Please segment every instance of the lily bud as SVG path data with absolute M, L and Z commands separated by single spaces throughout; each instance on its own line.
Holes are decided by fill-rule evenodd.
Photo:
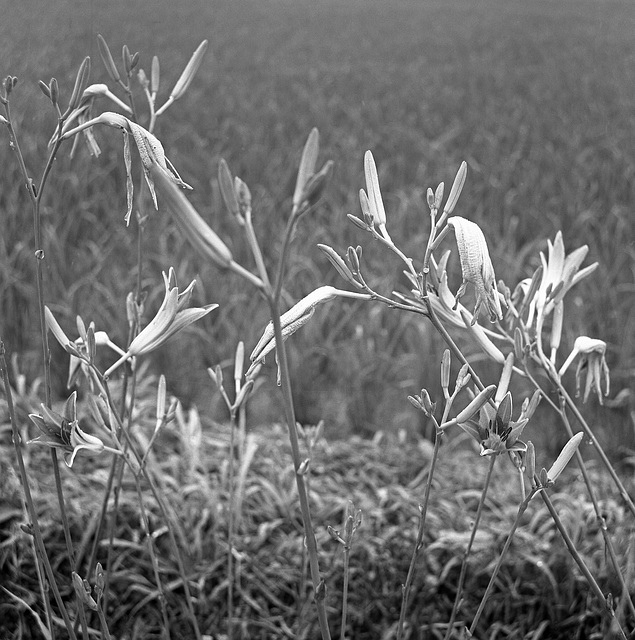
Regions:
M 584 436 L 582 432 L 578 432 L 566 443 L 557 459 L 547 473 L 547 476 L 550 482 L 555 482 L 578 449 L 581 442 Z
M 455 177 L 448 199 L 444 208 L 444 215 L 450 215 L 453 211 L 463 188 L 467 175 L 467 165 L 465 161 L 463 161 L 460 166 Z
M 463 423 L 472 418 L 494 395 L 496 391 L 496 385 L 490 385 L 484 389 L 469 403 L 467 407 L 460 412 L 455 419 L 455 423 Z
M 386 215 L 380 188 L 376 165 L 371 151 L 367 151 L 364 158 L 364 163 L 368 202 L 371 215 L 375 225 L 379 230 L 384 239 L 391 243 L 393 243 L 386 229 Z
M 441 367 L 441 385 L 443 389 L 447 391 L 449 387 L 450 380 L 450 376 L 451 356 L 449 349 L 446 349 L 443 354 L 442 358 Z
M 105 40 L 101 34 L 97 34 L 99 52 L 109 77 L 115 82 L 120 82 L 120 75 L 116 66 L 109 48 Z
M 155 55 L 152 60 L 151 72 L 150 85 L 150 90 L 152 94 L 156 94 L 158 92 L 160 80 L 160 66 L 158 57 Z
M 300 162 L 295 188 L 292 201 L 294 210 L 297 210 L 305 199 L 304 194 L 305 188 L 308 182 L 315 172 L 315 168 L 319 151 L 319 133 L 317 128 L 313 128 L 310 133 L 305 144 Z

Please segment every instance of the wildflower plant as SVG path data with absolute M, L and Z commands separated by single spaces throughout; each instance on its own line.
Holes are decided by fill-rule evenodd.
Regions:
M 98 36 L 99 53 L 111 84 L 89 84 L 90 59 L 82 61 L 66 107 L 60 106 L 62 92 L 55 79 L 39 85 L 53 110 L 55 126 L 40 180 L 31 178 L 11 112 L 11 98 L 18 80 L 10 75 L 4 80 L 0 100 L 5 112 L 0 118 L 16 154 L 32 210 L 44 386 L 44 403 L 28 417 L 38 433 L 28 444 L 45 444 L 50 451 L 69 566 L 67 584 L 58 585 L 38 526 L 2 342 L 0 346 L 0 365 L 11 421 L 14 446 L 38 558 L 41 593 L 51 593 L 56 607 L 44 598 L 50 632 L 55 615 L 62 618 L 69 638 L 89 637 L 95 612 L 103 637 L 109 637 L 108 617 L 115 534 L 126 477 L 132 480 L 153 594 L 158 602 L 163 637 L 171 637 L 170 602 L 176 583 L 166 584 L 158 528 L 166 530 L 191 635 L 200 640 L 204 592 L 185 559 L 184 533 L 172 507 L 166 500 L 161 469 L 153 456 L 160 434 L 175 418 L 181 429 L 186 424 L 178 400 L 169 398 L 165 376 L 149 380 L 157 399 L 152 409 L 153 433 L 145 439 L 138 426 L 144 357 L 214 311 L 219 305 L 194 303 L 195 281 L 180 289 L 172 266 L 162 273 L 162 299 L 155 313 L 150 313 L 144 291 L 144 230 L 151 221 L 149 208 L 166 209 L 178 230 L 202 259 L 241 278 L 267 306 L 270 318 L 250 352 L 237 344 L 231 388 L 224 380 L 222 364 L 208 370 L 212 388 L 221 396 L 231 420 L 227 478 L 226 633 L 230 639 L 239 633 L 235 618 L 241 555 L 236 542 L 242 512 L 236 475 L 250 457 L 244 450 L 246 409 L 274 355 L 302 524 L 302 572 L 308 562 L 313 603 L 322 640 L 331 638 L 328 574 L 322 570 L 321 525 L 315 526 L 309 477 L 322 427 L 311 438 L 297 422 L 285 343 L 314 318 L 317 307 L 352 300 L 364 304 L 378 304 L 428 320 L 446 344 L 440 367 L 442 399 L 423 389 L 406 398 L 434 427 L 434 445 L 428 465 L 411 559 L 403 583 L 395 637 L 401 640 L 415 623 L 410 621 L 413 589 L 425 553 L 435 475 L 445 452 L 441 445 L 451 432 L 465 433 L 475 441 L 474 452 L 489 465 L 463 557 L 445 638 L 484 633 L 481 619 L 506 554 L 533 498 L 539 495 L 613 629 L 625 639 L 626 618 L 617 616 L 612 595 L 604 594 L 585 563 L 547 494 L 575 456 L 601 529 L 609 561 L 618 578 L 622 598 L 635 625 L 635 607 L 581 449 L 584 441 L 593 445 L 633 518 L 634 502 L 567 389 L 570 368 L 577 359 L 576 388 L 579 396 L 584 371 L 584 404 L 594 392 L 600 402 L 610 392 L 606 345 L 601 339 L 578 336 L 568 356 L 564 358 L 565 296 L 598 265 L 583 266 L 588 252 L 586 245 L 566 254 L 562 232 L 557 233 L 532 276 L 511 287 L 497 278 L 485 231 L 473 220 L 455 213 L 467 175 L 467 163 L 461 163 L 447 198 L 443 183 L 426 191 L 426 240 L 418 256 L 410 258 L 390 229 L 390 215 L 382 196 L 377 164 L 370 150 L 364 156 L 365 188 L 359 189 L 360 216 L 349 214 L 351 223 L 403 263 L 405 280 L 389 292 L 376 290 L 366 272 L 366 247 L 350 245 L 345 252 L 323 243 L 318 248 L 344 282 L 341 288 L 322 284 L 292 304 L 284 294 L 292 239 L 300 222 L 311 224 L 310 214 L 319 204 L 334 170 L 330 159 L 318 166 L 320 153 L 318 129 L 311 130 L 303 149 L 274 268 L 254 227 L 253 215 L 258 206 L 245 182 L 221 159 L 217 179 L 224 205 L 239 227 L 254 266 L 240 264 L 227 243 L 209 225 L 184 194 L 191 189 L 172 164 L 155 132 L 157 119 L 184 96 L 204 58 L 207 42 L 201 43 L 160 107 L 160 64 L 155 56 L 149 74 L 139 68 L 140 56 L 123 46 L 121 65 L 116 64 L 107 42 Z M 41 207 L 55 159 L 67 142 L 73 154 L 82 138 L 93 155 L 101 153 L 97 137 L 111 129 L 122 132 L 126 195 L 125 224 L 136 232 L 136 285 L 122 304 L 127 340 L 120 345 L 109 337 L 118 329 L 76 318 L 77 338 L 63 329 L 64 321 L 49 299 L 42 265 L 46 255 L 41 225 Z M 476 535 L 483 522 L 495 464 L 501 458 L 510 462 L 504 472 L 518 477 L 518 509 L 472 621 L 463 623 L 466 576 Z M 84 454 L 112 458 L 95 527 L 85 544 L 87 560 L 80 567 L 67 515 L 57 456 L 61 451 L 69 468 Z M 553 408 L 569 440 L 549 470 L 536 468 L 537 451 L 523 434 L 541 401 Z M 345 553 L 340 638 L 346 637 L 352 543 L 363 538 L 362 513 L 349 502 L 342 529 L 324 528 Z M 59 407 L 52 397 L 49 333 L 62 348 L 73 392 Z M 452 237 L 458 250 L 461 284 L 452 292 L 449 242 Z M 485 384 L 476 369 L 484 355 L 499 372 L 496 384 Z M 469 358 L 454 340 L 459 335 L 483 353 Z M 522 379 L 531 392 L 515 399 L 514 379 Z M 136 84 L 144 99 L 145 113 L 140 113 L 134 97 Z M 290 635 L 307 635 L 300 617 Z M 84 427 L 78 404 L 91 419 Z M 112 110 L 94 113 L 104 100 Z M 62 593 L 74 593 L 74 603 L 65 602 Z M 160 517 L 160 526 L 152 516 L 150 502 Z M 134 148 L 141 163 L 132 162 Z

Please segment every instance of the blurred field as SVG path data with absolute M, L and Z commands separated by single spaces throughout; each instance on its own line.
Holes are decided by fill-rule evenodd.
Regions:
M 108 80 L 96 48 L 96 33 L 102 33 L 116 53 L 124 43 L 141 52 L 141 66 L 148 70 L 152 54 L 160 57 L 165 96 L 199 41 L 208 37 L 211 51 L 190 92 L 159 123 L 157 132 L 175 166 L 195 189 L 191 200 L 231 245 L 239 261 L 249 264 L 243 241 L 223 208 L 214 178 L 220 156 L 249 184 L 254 195 L 256 225 L 274 261 L 279 231 L 288 211 L 300 150 L 312 125 L 321 129 L 322 159 L 333 158 L 337 165 L 326 203 L 298 234 L 287 292 L 295 300 L 323 282 L 338 283 L 337 276 L 314 246 L 323 241 L 343 251 L 348 244 L 364 244 L 368 279 L 384 292 L 407 287 L 398 264 L 347 222 L 346 212 L 358 213 L 357 192 L 363 184 L 363 152 L 370 147 L 378 163 L 391 234 L 413 258 L 421 257 L 427 226 L 423 196 L 427 187 L 451 180 L 462 159 L 469 161 L 468 181 L 456 212 L 480 223 L 486 232 L 498 274 L 511 288 L 537 266 L 539 252 L 561 227 L 567 248 L 590 244 L 588 263 L 598 260 L 601 268 L 578 289 L 568 310 L 568 345 L 581 333 L 608 341 L 614 393 L 631 386 L 635 375 L 634 260 L 635 89 L 633 85 L 635 6 L 629 2 L 463 0 L 420 2 L 337 1 L 203 2 L 22 2 L 0 1 L 0 73 L 21 77 L 12 110 L 21 121 L 23 147 L 36 174 L 53 124 L 35 81 L 56 76 L 67 99 L 75 70 L 86 53 L 93 58 L 92 82 Z M 289 342 L 301 422 L 327 418 L 327 434 L 425 428 L 404 398 L 424 386 L 436 389 L 441 348 L 427 325 L 384 308 L 331 305 Z M 45 216 L 48 242 L 48 301 L 68 327 L 77 312 L 123 342 L 125 333 L 124 297 L 134 284 L 134 234 L 124 228 L 125 190 L 120 137 L 100 130 L 103 157 L 93 160 L 83 148 L 75 159 L 59 156 Z M 177 235 L 165 215 L 157 215 L 151 225 L 145 275 L 152 300 L 160 294 L 159 272 L 174 263 L 181 280 L 199 277 L 198 300 L 222 305 L 213 317 L 156 357 L 156 368 L 166 372 L 172 391 L 206 411 L 210 391 L 204 368 L 228 360 L 240 338 L 251 348 L 265 323 L 264 306 L 245 285 L 201 263 Z M 33 376 L 38 372 L 30 223 L 11 151 L 1 144 L 0 325 L 9 349 L 21 353 L 24 368 Z M 599 414 L 620 443 L 633 443 L 627 410 Z M 254 410 L 266 420 L 278 418 L 277 406 L 262 392 Z M 64 371 L 59 371 L 58 392 L 63 393 Z

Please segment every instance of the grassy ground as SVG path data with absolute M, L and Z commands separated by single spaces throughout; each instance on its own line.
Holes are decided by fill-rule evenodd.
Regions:
M 363 522 L 356 534 L 351 553 L 348 637 L 358 639 L 394 638 L 401 599 L 400 586 L 405 578 L 416 535 L 418 512 L 432 451 L 426 443 L 384 438 L 373 443 L 354 437 L 350 441 L 320 442 L 314 451 L 310 481 L 313 514 L 328 593 L 327 602 L 332 635 L 338 637 L 341 612 L 343 549 L 327 536 L 327 524 L 341 531 L 348 500 L 363 512 Z M 240 466 L 234 551 L 236 571 L 234 638 L 319 638 L 315 615 L 302 580 L 303 552 L 300 518 L 285 432 L 275 428 L 250 434 L 244 444 L 245 455 Z M 226 633 L 226 573 L 228 493 L 227 463 L 229 434 L 225 428 L 204 421 L 201 438 L 193 445 L 187 428 L 176 425 L 165 433 L 149 465 L 175 509 L 178 537 L 182 541 L 202 632 L 216 639 Z M 600 608 L 564 547 L 541 500 L 536 498 L 523 518 L 476 637 L 501 638 L 609 638 Z M 445 448 L 435 478 L 425 539 L 426 555 L 419 565 L 407 621 L 409 638 L 443 638 L 462 557 L 488 464 L 472 450 Z M 113 545 L 109 618 L 114 638 L 162 638 L 159 606 L 139 521 L 133 484 L 126 482 L 121 497 L 119 523 Z M 520 503 L 515 469 L 505 457 L 498 461 L 483 518 L 487 525 L 477 535 L 465 589 L 462 621 L 471 621 Z M 606 569 L 602 539 L 579 477 L 571 472 L 561 479 L 552 497 L 579 550 L 604 591 L 620 592 L 614 575 Z M 71 473 L 65 474 L 65 490 L 74 538 L 85 542 L 95 526 L 94 514 L 108 470 L 104 458 L 81 457 Z M 148 494 L 146 500 L 168 599 L 172 637 L 189 637 L 190 630 L 184 614 L 182 589 L 158 509 Z M 37 589 L 27 538 L 18 532 L 12 540 L 8 534 L 0 547 L 3 582 L 8 590 L 32 605 Z M 50 474 L 33 471 L 47 547 L 54 555 L 61 584 L 66 584 L 63 536 L 51 507 L 55 502 Z M 627 563 L 631 529 L 627 515 L 600 473 L 592 471 L 595 484 L 605 497 L 602 504 L 622 563 Z M 0 629 L 25 639 L 37 637 L 33 616 L 0 592 Z M 5 521 L 20 517 L 17 481 L 2 458 Z M 31 447 L 29 467 L 47 469 L 46 451 Z M 142 440 L 150 435 L 152 424 L 140 424 L 135 433 Z M 84 561 L 89 549 L 79 546 L 78 563 Z

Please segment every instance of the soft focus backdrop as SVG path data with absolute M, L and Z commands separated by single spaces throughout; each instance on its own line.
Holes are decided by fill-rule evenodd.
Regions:
M 273 262 L 277 256 L 279 232 L 288 214 L 301 147 L 313 125 L 321 132 L 321 159 L 335 160 L 335 174 L 323 206 L 300 226 L 287 288 L 289 304 L 323 283 L 342 284 L 315 244 L 325 242 L 343 252 L 349 244 L 365 244 L 364 263 L 368 279 L 383 292 L 408 288 L 398 263 L 346 220 L 346 213 L 359 213 L 357 193 L 363 182 L 363 152 L 371 148 L 378 164 L 391 235 L 410 256 L 421 259 L 428 222 L 424 200 L 426 187 L 451 182 L 462 159 L 469 163 L 469 175 L 456 213 L 479 222 L 486 234 L 497 273 L 512 288 L 539 264 L 538 254 L 561 228 L 568 251 L 586 243 L 591 247 L 586 264 L 599 260 L 600 269 L 577 289 L 566 312 L 567 345 L 580 333 L 607 340 L 614 394 L 632 386 L 635 369 L 634 281 L 635 67 L 635 6 L 632 2 L 467 0 L 380 2 L 374 0 L 233 2 L 0 1 L 0 74 L 20 77 L 12 104 L 30 167 L 38 176 L 54 121 L 47 101 L 37 87 L 37 79 L 58 78 L 64 105 L 82 57 L 92 56 L 91 82 L 109 82 L 96 47 L 100 32 L 116 54 L 124 44 L 141 53 L 140 66 L 148 72 L 153 54 L 160 57 L 164 100 L 198 42 L 209 38 L 209 52 L 189 92 L 159 121 L 156 133 L 184 179 L 195 187 L 190 200 L 223 237 L 243 264 L 251 265 L 240 233 L 223 207 L 215 177 L 220 157 L 249 184 L 254 197 L 256 226 Z M 311 323 L 289 341 L 300 421 L 314 423 L 324 417 L 328 435 L 403 429 L 425 432 L 427 427 L 404 398 L 426 386 L 436 394 L 441 345 L 425 322 L 376 305 L 335 304 L 319 309 Z M 77 312 L 122 343 L 126 336 L 124 296 L 135 284 L 135 233 L 124 226 L 125 188 L 121 136 L 107 129 L 96 131 L 104 155 L 95 160 L 82 145 L 74 158 L 59 154 L 44 212 L 47 243 L 47 301 L 70 332 Z M 240 338 L 250 351 L 266 322 L 265 306 L 245 284 L 203 263 L 177 235 L 165 213 L 158 213 L 149 226 L 145 278 L 151 310 L 161 297 L 160 271 L 174 265 L 182 282 L 198 277 L 198 302 L 219 302 L 221 309 L 154 357 L 153 367 L 166 373 L 171 391 L 205 411 L 223 415 L 204 368 L 228 363 Z M 20 355 L 22 369 L 31 377 L 39 374 L 30 213 L 6 134 L 0 132 L 0 330 L 9 350 Z M 606 443 L 633 443 L 628 401 L 621 407 L 596 414 L 608 428 Z M 277 420 L 280 412 L 266 382 L 252 402 L 252 419 Z M 529 438 L 561 441 L 536 420 Z M 57 366 L 57 392 L 63 395 L 66 372 Z M 458 286 L 458 264 L 453 262 L 453 287 Z M 111 104 L 99 103 L 96 110 L 112 110 Z

